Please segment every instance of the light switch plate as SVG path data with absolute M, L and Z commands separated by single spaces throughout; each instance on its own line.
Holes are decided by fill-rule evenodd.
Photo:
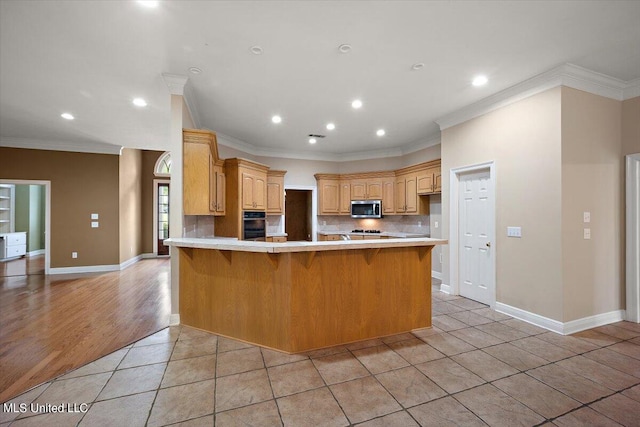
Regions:
M 515 237 L 520 238 L 522 237 L 521 228 L 522 227 L 518 227 L 511 226 L 507 227 L 507 236 L 510 237 Z
M 92 221 L 91 223 L 91 227 L 94 228 L 98 228 L 99 226 L 99 222 L 97 221 Z
M 590 228 L 584 228 L 583 233 L 583 238 L 586 240 L 591 239 L 591 232 Z
M 99 214 L 97 213 L 92 213 L 91 215 L 91 219 L 94 220 L 100 219 L 99 218 Z
M 583 212 L 583 222 L 586 223 L 590 223 L 590 212 Z

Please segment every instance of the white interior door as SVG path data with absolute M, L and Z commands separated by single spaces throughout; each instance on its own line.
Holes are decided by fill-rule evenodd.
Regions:
M 491 238 L 495 221 L 493 217 L 493 203 L 490 182 L 490 170 L 484 170 L 460 175 L 459 186 L 459 216 L 458 220 L 459 228 L 459 289 L 460 295 L 488 305 L 493 304 L 495 292 L 495 281 L 493 269 L 493 250 Z

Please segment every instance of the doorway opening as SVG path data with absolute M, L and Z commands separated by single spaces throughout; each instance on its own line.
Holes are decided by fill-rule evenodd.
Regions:
M 4 235 L 0 247 L 0 277 L 38 275 L 44 275 L 49 274 L 50 259 L 50 181 L 28 180 L 0 180 L 0 234 Z
M 308 190 L 301 190 L 287 189 L 285 199 L 285 229 L 288 241 L 312 241 L 312 191 Z
M 495 225 L 495 164 L 490 163 L 454 169 L 450 173 L 451 221 L 450 228 L 450 276 L 452 292 L 494 307 L 496 302 L 495 257 L 496 250 Z

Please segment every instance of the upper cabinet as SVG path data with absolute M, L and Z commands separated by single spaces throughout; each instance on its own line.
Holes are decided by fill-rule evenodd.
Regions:
M 243 167 L 238 168 L 241 176 L 241 190 L 242 210 L 255 210 L 262 211 L 266 210 L 267 188 L 267 172 L 253 169 L 255 168 Z
M 207 130 L 183 129 L 183 215 L 224 215 L 224 174 L 221 161 L 218 157 L 216 133 Z M 222 187 L 218 183 L 218 179 L 222 181 Z
M 319 194 L 319 215 L 349 215 L 351 200 L 382 200 L 382 214 L 387 215 L 418 215 L 427 214 L 429 209 L 429 199 L 425 195 L 436 194 L 441 192 L 440 160 L 434 160 L 393 171 L 354 173 L 356 174 L 316 174 Z
M 267 214 L 276 215 L 283 215 L 285 211 L 284 204 L 285 200 L 284 183 L 284 176 L 286 171 L 269 170 L 267 174 Z

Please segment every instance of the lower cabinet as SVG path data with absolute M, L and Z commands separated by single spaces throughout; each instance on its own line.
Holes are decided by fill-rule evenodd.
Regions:
M 10 233 L 0 234 L 0 259 L 3 259 L 19 257 L 26 255 L 27 237 L 27 232 L 16 232 Z
M 270 242 L 279 243 L 287 242 L 287 237 L 285 236 L 267 236 L 266 238 L 266 242 Z
M 321 241 L 335 241 L 342 240 L 342 238 L 340 234 L 318 234 L 318 240 Z

